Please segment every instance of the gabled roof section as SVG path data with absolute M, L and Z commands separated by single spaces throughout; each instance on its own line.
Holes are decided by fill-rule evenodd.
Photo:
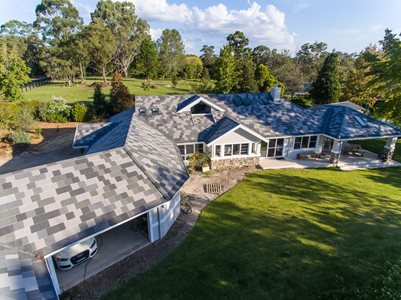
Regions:
M 235 129 L 239 127 L 240 123 L 228 117 L 223 117 L 206 131 L 203 133 L 202 140 L 203 140 L 208 144 L 212 142 L 218 138 Z
M 87 148 L 92 145 L 93 142 L 97 140 L 112 129 L 116 123 L 112 123 L 106 122 L 108 123 L 86 123 L 78 124 L 75 133 L 73 144 L 73 148 L 76 149 L 83 148 Z
M 194 95 L 190 97 L 179 103 L 178 102 L 177 109 L 177 113 L 183 112 L 190 111 L 192 107 L 201 102 L 202 102 L 213 108 L 218 111 L 224 112 L 224 109 L 212 102 L 199 95 Z

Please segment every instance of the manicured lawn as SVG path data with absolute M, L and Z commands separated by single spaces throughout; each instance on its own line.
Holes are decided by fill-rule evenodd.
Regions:
M 65 86 L 65 82 L 56 81 L 51 84 L 32 89 L 23 93 L 25 98 L 26 99 L 30 99 L 42 101 L 46 101 L 51 100 L 53 96 L 62 97 L 67 101 L 71 102 L 84 101 L 93 101 L 93 87 L 89 86 L 94 82 L 101 82 L 101 78 L 97 77 L 89 77 L 85 85 L 78 84 L 71 87 Z M 177 88 L 172 87 L 171 81 L 167 80 L 163 80 L 151 81 L 158 87 L 155 89 L 151 89 L 145 92 L 141 86 L 143 80 L 141 79 L 128 78 L 123 80 L 131 92 L 136 95 L 148 95 L 171 94 L 181 94 L 190 92 L 191 88 L 190 84 L 194 82 L 183 80 L 179 81 Z M 104 88 L 105 93 L 109 93 L 109 88 Z
M 378 153 L 382 152 L 386 143 L 386 139 L 373 139 L 371 140 L 365 140 L 353 141 L 352 143 L 362 144 L 360 145 L 365 149 L 375 153 Z M 397 142 L 396 149 L 394 154 L 393 159 L 394 160 L 401 162 L 401 139 L 398 139 Z
M 202 212 L 199 222 L 178 248 L 162 262 L 149 271 L 135 278 L 108 295 L 104 299 L 326 299 L 334 289 L 357 287 L 376 274 L 380 273 L 386 262 L 395 262 L 401 258 L 401 184 L 400 169 L 389 169 L 343 172 L 336 169 L 314 170 L 276 170 L 262 171 L 249 175 L 244 181 L 212 203 Z

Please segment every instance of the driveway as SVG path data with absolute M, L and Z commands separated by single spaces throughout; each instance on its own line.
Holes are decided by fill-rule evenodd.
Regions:
M 20 154 L 15 156 L 2 164 L 0 162 L 0 174 L 2 174 L 32 167 L 44 164 L 50 163 L 75 157 L 80 155 L 80 150 L 75 150 L 72 148 L 72 144 L 74 136 L 74 128 L 68 131 L 63 133 L 56 137 L 37 145 L 35 148 L 25 151 Z

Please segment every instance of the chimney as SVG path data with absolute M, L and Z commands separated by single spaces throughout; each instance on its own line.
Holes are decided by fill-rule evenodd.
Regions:
M 277 85 L 279 84 L 274 84 L 274 86 L 271 90 L 270 93 L 273 99 L 274 103 L 280 103 L 281 101 L 281 88 Z

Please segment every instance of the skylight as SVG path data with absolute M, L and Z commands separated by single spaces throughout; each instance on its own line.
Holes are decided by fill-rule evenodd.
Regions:
M 153 115 L 158 114 L 159 114 L 159 108 L 157 107 L 153 107 L 152 106 L 151 111 Z
M 361 126 L 366 127 L 367 125 L 367 123 L 360 118 L 361 117 L 355 115 L 354 117 L 355 119 Z
M 146 113 L 146 107 L 143 107 L 143 106 L 139 108 L 139 114 L 141 115 L 145 115 Z

